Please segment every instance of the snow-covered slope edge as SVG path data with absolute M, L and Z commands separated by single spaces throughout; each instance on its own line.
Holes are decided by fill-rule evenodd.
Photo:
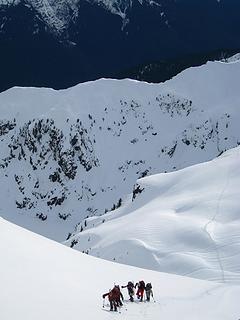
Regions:
M 0 218 L 0 253 L 1 257 L 0 270 L 0 277 L 1 283 L 0 300 L 1 318 L 5 320 L 49 320 L 56 319 L 61 320 L 78 318 L 103 320 L 112 318 L 113 315 L 101 310 L 102 301 L 101 295 L 116 282 L 120 284 L 126 283 L 129 279 L 138 280 L 143 278 L 147 281 L 151 281 L 154 286 L 156 303 L 125 303 L 121 315 L 121 319 L 155 320 L 161 318 L 168 320 L 175 320 L 179 318 L 187 320 L 193 319 L 193 311 L 195 320 L 222 320 L 239 319 L 239 301 L 240 288 L 235 286 L 217 285 L 212 283 L 140 269 L 113 263 L 87 256 L 13 225 Z
M 216 281 L 240 283 L 240 269 L 239 265 L 240 253 L 240 207 L 239 200 L 240 178 L 240 147 L 228 151 L 218 158 L 212 161 L 200 164 L 175 172 L 150 176 L 139 180 L 132 195 L 125 199 L 123 207 L 102 217 L 89 218 L 86 222 L 86 229 L 78 233 L 67 242 L 68 246 L 73 243 L 77 249 L 105 259 L 156 270 Z
M 83 221 L 86 216 L 101 215 L 120 206 L 123 196 L 131 192 L 137 179 L 147 175 L 180 169 L 190 165 L 212 159 L 227 149 L 237 146 L 240 142 L 239 124 L 240 120 L 239 108 L 240 100 L 238 84 L 240 80 L 240 63 L 228 64 L 214 62 L 198 68 L 189 69 L 167 83 L 153 85 L 127 80 L 120 81 L 103 79 L 98 81 L 85 83 L 66 90 L 56 91 L 49 89 L 23 88 L 13 88 L 0 95 L 0 108 L 1 112 L 0 129 L 0 214 L 5 218 L 55 240 L 64 241 L 75 230 L 75 226 L 84 227 Z

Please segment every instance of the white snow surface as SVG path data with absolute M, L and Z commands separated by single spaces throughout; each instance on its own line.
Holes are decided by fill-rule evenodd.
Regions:
M 205 65 L 200 67 L 192 67 L 183 71 L 171 80 L 165 82 L 166 86 L 173 89 L 176 92 L 184 96 L 186 95 L 196 103 L 204 108 L 208 107 L 210 114 L 214 113 L 217 110 L 224 109 L 230 112 L 234 110 L 235 114 L 239 112 L 240 97 L 239 92 L 239 71 L 240 61 L 236 59 L 233 64 L 231 60 L 228 62 L 209 62 Z
M 123 207 L 102 217 L 90 218 L 87 224 L 89 228 L 75 235 L 77 249 L 105 259 L 156 270 L 221 282 L 227 282 L 240 283 L 240 207 L 239 200 L 240 178 L 240 147 L 226 152 L 220 157 L 209 162 L 200 164 L 175 172 L 150 176 L 139 180 L 137 184 L 142 191 L 134 200 L 130 196 L 125 199 Z
M 1 257 L 0 270 L 0 280 L 1 284 L 0 299 L 1 320 L 38 320 L 93 319 L 104 320 L 116 318 L 131 320 L 136 319 L 143 320 L 154 320 L 159 319 L 174 320 L 178 318 L 186 320 L 230 320 L 239 318 L 239 304 L 240 286 L 235 286 L 218 284 L 177 276 L 116 264 L 82 254 L 42 237 L 20 228 L 0 218 L 0 253 Z M 108 291 L 115 283 L 124 284 L 129 280 L 137 281 L 141 279 L 152 282 L 156 302 L 144 303 L 130 303 L 125 301 L 120 314 L 107 312 L 102 308 L 102 294 Z M 127 299 L 126 291 L 123 296 Z M 106 306 L 106 310 L 110 307 Z
M 228 58 L 223 59 L 222 62 L 233 63 L 240 61 L 240 53 L 238 53 Z

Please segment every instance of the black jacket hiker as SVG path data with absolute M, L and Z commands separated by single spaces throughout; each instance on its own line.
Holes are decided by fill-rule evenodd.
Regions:
M 134 283 L 130 281 L 129 281 L 127 285 L 120 287 L 123 288 L 127 288 L 128 290 L 128 292 L 130 300 L 131 301 L 133 302 L 134 300 L 134 292 L 135 294 L 134 289 Z

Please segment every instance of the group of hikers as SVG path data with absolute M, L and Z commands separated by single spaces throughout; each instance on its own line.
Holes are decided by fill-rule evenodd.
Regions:
M 134 302 L 135 289 L 137 288 L 136 296 L 139 301 L 143 301 L 144 295 L 145 292 L 146 296 L 146 301 L 150 301 L 150 297 L 152 297 L 154 301 L 152 286 L 151 283 L 147 283 L 145 286 L 145 282 L 142 280 L 135 284 L 131 281 L 128 282 L 127 285 L 121 286 L 122 289 L 127 288 L 129 296 L 129 301 Z M 123 301 L 124 299 L 119 285 L 114 285 L 113 289 L 111 290 L 107 293 L 103 294 L 103 298 L 104 300 L 107 296 L 110 304 L 110 311 L 117 311 L 117 308 L 122 306 L 123 305 Z

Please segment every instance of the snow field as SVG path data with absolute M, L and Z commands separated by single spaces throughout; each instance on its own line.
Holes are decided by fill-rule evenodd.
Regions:
M 131 196 L 125 199 L 123 206 L 116 211 L 103 216 L 105 220 L 103 224 L 103 217 L 96 217 L 89 219 L 87 229 L 76 234 L 74 238 L 77 242 L 75 249 L 109 260 L 164 272 L 186 275 L 192 277 L 220 282 L 240 283 L 240 275 L 239 260 L 240 256 L 239 205 L 240 169 L 239 171 L 240 147 L 228 151 L 220 157 L 212 161 L 190 167 L 171 173 L 154 175 L 138 180 L 138 184 L 143 191 L 133 202 Z
M 151 320 L 161 318 L 168 320 L 175 320 L 176 318 L 200 320 L 204 319 L 215 320 L 225 320 L 238 319 L 239 315 L 238 300 L 240 290 L 239 286 L 224 285 L 156 272 L 113 263 L 85 255 L 16 226 L 0 218 L 0 245 L 1 259 L 0 270 L 1 288 L 0 299 L 1 319 L 10 320 L 16 319 L 23 320 L 77 319 L 75 318 L 104 320 L 117 317 L 123 319 L 146 319 Z M 137 281 L 141 279 L 152 282 L 156 303 L 132 303 L 125 302 L 120 314 L 102 311 L 102 294 L 112 287 L 114 283 L 124 284 L 131 279 Z M 125 298 L 127 298 L 126 291 L 123 291 Z

